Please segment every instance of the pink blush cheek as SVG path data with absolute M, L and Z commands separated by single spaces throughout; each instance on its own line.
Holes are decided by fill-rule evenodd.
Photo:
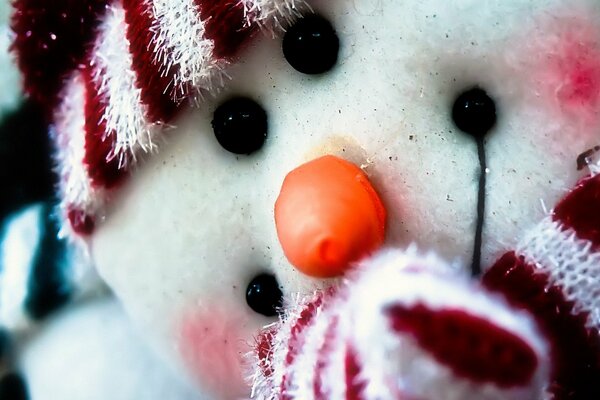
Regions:
M 243 356 L 251 350 L 248 344 L 251 340 L 244 336 L 245 331 L 242 325 L 245 317 L 236 318 L 235 313 L 214 310 L 214 311 L 195 312 L 184 316 L 178 332 L 179 342 L 179 351 L 186 366 L 201 388 L 205 389 L 221 398 L 235 398 L 248 394 L 248 389 L 244 381 Z
M 521 51 L 521 59 L 529 59 L 529 74 L 535 83 L 535 89 L 541 101 L 546 104 L 549 114 L 554 117 L 560 115 L 570 124 L 585 128 L 583 131 L 590 131 L 600 123 L 600 22 L 595 21 L 596 15 L 587 16 L 581 11 L 578 15 L 560 18 L 554 18 L 541 24 L 541 27 L 536 34 L 528 35 L 527 44 Z
M 557 96 L 560 103 L 566 108 L 576 112 L 578 111 L 584 115 L 592 116 L 598 113 L 600 102 L 600 43 L 584 43 L 568 40 L 563 46 L 563 59 L 559 59 L 551 72 L 557 74 L 562 80 L 562 84 L 557 92 Z

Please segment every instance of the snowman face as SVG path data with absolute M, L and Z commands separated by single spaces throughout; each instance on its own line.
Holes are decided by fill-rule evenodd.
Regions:
M 147 161 L 116 196 L 105 220 L 91 239 L 92 254 L 101 273 L 164 357 L 209 390 L 228 399 L 246 393 L 240 359 L 251 347 L 256 330 L 275 319 L 253 311 L 245 296 L 251 282 L 280 285 L 282 293 L 306 292 L 328 284 L 327 280 L 308 277 L 296 270 L 287 259 L 276 232 L 274 206 L 286 175 L 300 165 L 330 153 L 362 167 L 387 210 L 385 246 L 404 247 L 412 243 L 470 268 L 477 244 L 476 229 L 481 226 L 481 264 L 484 269 L 501 253 L 515 244 L 520 233 L 545 215 L 544 205 L 551 207 L 585 172 L 578 170 L 577 157 L 600 142 L 600 8 L 595 0 L 567 1 L 560 0 L 483 2 L 471 0 L 410 2 L 382 0 L 324 1 L 311 2 L 315 12 L 331 23 L 340 41 L 337 63 L 323 74 L 307 75 L 296 70 L 282 52 L 282 39 L 261 38 L 244 51 L 238 64 L 229 71 L 232 79 L 225 90 L 200 108 L 182 113 L 161 152 Z M 213 133 L 214 112 L 228 100 L 241 97 L 251 99 L 267 113 L 268 137 L 260 149 L 249 155 L 236 155 L 223 148 Z M 496 109 L 497 119 L 491 129 L 474 136 L 458 129 L 452 110 L 460 96 L 476 88 L 486 93 Z M 276 289 L 257 301 L 278 303 Z M 485 170 L 486 184 L 480 184 L 480 168 Z

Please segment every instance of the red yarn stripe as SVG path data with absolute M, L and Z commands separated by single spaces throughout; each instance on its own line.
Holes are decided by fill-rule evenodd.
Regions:
M 587 313 L 577 313 L 573 311 L 574 304 L 566 299 L 565 295 L 559 286 L 552 284 L 549 276 L 541 272 L 513 252 L 508 252 L 498 262 L 483 275 L 483 283 L 488 289 L 502 293 L 516 307 L 526 309 L 537 318 L 538 323 L 551 341 L 551 354 L 553 361 L 553 371 L 550 389 L 556 400 L 567 399 L 600 399 L 600 386 L 598 382 L 600 375 L 600 334 L 598 329 L 586 329 Z
M 310 325 L 323 301 L 323 295 L 321 293 L 315 300 L 307 305 L 301 312 L 291 329 L 290 337 L 288 343 L 288 352 L 285 359 L 285 370 L 289 371 L 288 367 L 292 365 L 297 356 L 302 344 L 302 334 L 306 328 Z M 287 394 L 289 386 L 289 375 L 284 373 L 280 387 L 281 396 L 281 400 L 292 400 L 293 398 Z
M 109 154 L 115 147 L 116 136 L 115 131 L 108 135 L 105 122 L 102 118 L 105 112 L 107 99 L 101 98 L 96 84 L 93 79 L 93 72 L 92 67 L 88 65 L 82 71 L 82 75 L 85 85 L 86 94 L 85 107 L 85 156 L 83 162 L 87 167 L 88 175 L 93 185 L 97 187 L 112 188 L 119 184 L 122 180 L 125 174 L 124 168 L 119 168 L 119 161 L 116 157 L 109 160 Z
M 570 228 L 576 231 L 579 238 L 590 241 L 593 245 L 593 251 L 600 251 L 600 175 L 583 179 L 571 193 L 564 198 L 555 209 L 553 217 L 555 221 L 560 221 L 566 228 Z
M 366 384 L 360 380 L 359 375 L 362 368 L 357 356 L 355 350 L 348 346 L 345 356 L 345 374 L 346 396 L 346 400 L 364 400 L 363 393 Z
M 412 335 L 420 346 L 439 362 L 452 370 L 456 375 L 476 383 L 492 383 L 500 387 L 508 388 L 527 384 L 531 381 L 538 364 L 537 356 L 525 341 L 508 331 L 483 318 L 469 314 L 463 310 L 451 309 L 433 310 L 422 304 L 412 306 L 394 305 L 387 309 L 392 329 L 399 333 Z
M 256 347 L 255 349 L 258 359 L 259 366 L 263 375 L 266 377 L 270 377 L 274 372 L 272 367 L 273 345 L 273 341 L 275 337 L 276 333 L 275 328 L 271 327 L 264 330 L 259 334 L 256 340 Z
M 14 12 L 10 26 L 15 33 L 13 47 L 17 55 L 17 63 L 23 74 L 25 91 L 34 99 L 47 108 L 50 114 L 67 75 L 77 67 L 85 58 L 88 45 L 94 38 L 97 24 L 110 0 L 54 0 L 50 1 L 30 0 L 15 0 L 14 5 Z
M 83 211 L 76 208 L 69 208 L 67 211 L 67 217 L 72 228 L 74 232 L 80 235 L 85 236 L 92 234 L 95 228 L 95 219 L 87 214 Z
M 201 19 L 205 25 L 205 37 L 214 41 L 214 48 L 213 55 L 218 59 L 229 59 L 233 57 L 246 42 L 257 30 L 256 24 L 248 25 L 244 14 L 244 7 L 241 1 L 237 0 L 194 0 L 199 9 Z
M 315 400 L 328 400 L 327 394 L 325 392 L 323 386 L 323 375 L 326 368 L 330 363 L 330 357 L 336 342 L 339 338 L 336 337 L 336 329 L 338 325 L 338 319 L 333 317 L 330 321 L 325 333 L 323 342 L 317 354 L 317 360 L 313 376 L 313 391 Z
M 167 123 L 171 121 L 177 111 L 177 104 L 174 100 L 173 93 L 173 79 L 177 66 L 171 66 L 166 74 L 167 67 L 158 63 L 153 50 L 155 46 L 153 33 L 156 23 L 150 2 L 146 0 L 123 0 L 123 5 L 125 12 L 125 19 L 127 26 L 127 37 L 132 58 L 132 67 L 136 75 L 136 85 L 141 91 L 141 101 L 146 107 L 146 118 L 151 122 L 155 123 L 160 122 Z

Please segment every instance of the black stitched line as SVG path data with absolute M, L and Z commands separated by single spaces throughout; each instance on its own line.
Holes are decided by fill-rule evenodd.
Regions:
M 486 171 L 487 167 L 484 141 L 483 137 L 477 137 L 476 140 L 480 167 L 478 192 L 477 213 L 477 221 L 474 242 L 473 257 L 471 267 L 471 272 L 473 276 L 479 276 L 481 273 L 481 259 L 482 237 L 483 226 L 484 222 L 485 210 L 486 184 Z

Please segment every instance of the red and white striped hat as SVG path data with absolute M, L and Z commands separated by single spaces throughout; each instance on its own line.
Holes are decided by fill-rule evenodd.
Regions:
M 203 96 L 220 89 L 227 80 L 226 69 L 234 61 L 237 53 L 261 28 L 273 32 L 286 25 L 306 7 L 304 0 L 58 0 L 50 2 L 35 0 L 15 0 L 12 25 L 15 35 L 13 47 L 20 68 L 23 73 L 25 90 L 31 97 L 46 105 L 53 124 L 60 178 L 60 187 L 64 217 L 70 221 L 67 231 L 86 236 L 93 231 L 95 220 L 108 200 L 111 190 L 117 186 L 141 157 L 156 150 L 160 136 L 171 124 L 183 104 L 200 104 Z

